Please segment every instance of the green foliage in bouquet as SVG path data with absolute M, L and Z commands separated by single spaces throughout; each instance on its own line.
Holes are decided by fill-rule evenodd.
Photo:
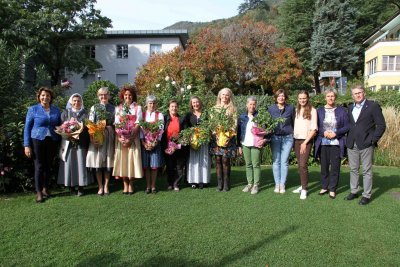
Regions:
M 109 124 L 113 124 L 109 122 L 112 122 L 113 120 L 111 113 L 107 111 L 104 105 L 98 103 L 93 106 L 93 111 L 90 112 L 94 112 L 96 115 L 96 123 L 97 121 L 106 120 Z
M 160 121 L 160 120 L 156 122 L 151 122 L 141 121 L 139 122 L 139 126 L 150 131 L 150 132 L 154 132 L 153 133 L 161 129 L 162 125 L 163 125 L 163 121 Z
M 209 126 L 212 131 L 215 131 L 217 128 L 224 132 L 227 132 L 232 130 L 236 124 L 235 119 L 232 115 L 227 115 L 227 110 L 226 108 L 218 107 L 212 107 L 209 113 Z
M 191 144 L 194 149 L 196 146 L 200 147 L 201 145 L 209 143 L 211 138 L 210 131 L 208 125 L 206 123 L 193 127 L 187 128 L 181 131 L 179 137 L 178 142 L 183 145 L 187 145 Z
M 274 119 L 267 110 L 268 109 L 262 108 L 261 108 L 258 110 L 258 114 L 251 120 L 258 125 L 258 127 L 265 129 L 267 132 L 271 132 L 272 131 L 281 123 L 285 122 L 286 119 L 284 118 L 276 118 Z

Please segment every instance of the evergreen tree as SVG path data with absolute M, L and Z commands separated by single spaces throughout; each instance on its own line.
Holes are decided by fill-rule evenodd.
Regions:
M 316 9 L 314 14 L 313 23 L 313 32 L 311 40 L 311 65 L 314 71 L 331 70 L 341 70 L 350 73 L 358 60 L 357 52 L 359 51 L 359 45 L 355 43 L 356 17 L 356 10 L 350 5 L 348 1 L 342 0 L 317 0 L 315 5 Z
M 269 10 L 269 5 L 263 0 L 245 0 L 245 2 L 239 5 L 238 10 L 239 14 L 242 14 L 248 11 L 248 10 L 261 9 Z

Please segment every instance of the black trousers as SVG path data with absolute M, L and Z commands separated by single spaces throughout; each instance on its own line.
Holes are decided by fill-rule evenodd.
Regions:
M 321 153 L 320 157 L 321 165 L 321 188 L 328 190 L 331 192 L 336 192 L 337 187 L 339 179 L 341 163 L 340 154 L 340 146 L 327 146 L 321 145 Z
M 34 164 L 34 172 L 35 188 L 36 192 L 41 192 L 44 187 L 48 189 L 49 184 L 51 168 L 57 149 L 57 142 L 53 141 L 51 137 L 47 137 L 43 140 L 31 139 L 32 143 L 32 149 Z
M 185 158 L 181 155 L 176 155 L 176 151 L 174 154 L 170 155 L 165 154 L 166 167 L 167 173 L 167 181 L 169 186 L 178 187 L 180 183 L 184 176 L 184 172 L 185 162 L 186 164 Z

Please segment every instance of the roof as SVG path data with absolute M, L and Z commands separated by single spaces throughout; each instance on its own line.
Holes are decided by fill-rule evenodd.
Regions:
M 389 19 L 382 25 L 376 29 L 375 30 L 373 33 L 366 38 L 364 39 L 363 44 L 369 43 L 372 42 L 382 36 L 386 35 L 388 31 L 389 31 L 395 27 L 400 24 L 400 10 L 397 12 Z
M 106 36 L 115 38 L 132 37 L 140 38 L 147 37 L 179 37 L 180 41 L 184 47 L 189 39 L 188 30 L 184 29 L 171 29 L 167 30 L 107 30 L 106 32 Z

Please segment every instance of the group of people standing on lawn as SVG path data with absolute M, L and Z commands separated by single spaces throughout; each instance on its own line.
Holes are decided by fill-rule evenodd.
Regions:
M 146 194 L 157 193 L 156 181 L 158 169 L 166 164 L 168 190 L 179 191 L 184 178 L 194 188 L 202 188 L 210 183 L 211 156 L 215 156 L 217 183 L 217 191 L 230 191 L 231 159 L 239 155 L 244 157 L 246 172 L 247 184 L 242 191 L 257 194 L 259 190 L 260 176 L 260 151 L 270 141 L 273 159 L 274 193 L 285 193 L 285 186 L 288 173 L 290 151 L 294 149 L 296 156 L 301 186 L 292 192 L 300 194 L 300 199 L 306 199 L 309 178 L 308 160 L 315 142 L 315 155 L 321 162 L 321 188 L 319 195 L 328 194 L 330 198 L 335 199 L 340 173 L 341 160 L 344 156 L 347 148 L 350 168 L 350 184 L 351 192 L 345 199 L 352 200 L 358 197 L 359 185 L 359 171 L 361 164 L 363 169 L 363 196 L 359 203 L 363 205 L 370 203 L 372 187 L 372 165 L 374 148 L 385 131 L 385 121 L 379 105 L 365 98 L 365 89 L 361 86 L 352 87 L 353 104 L 346 109 L 335 104 L 336 90 L 325 90 L 325 105 L 316 110 L 310 103 L 308 91 L 300 91 L 298 95 L 296 107 L 287 103 L 288 96 L 285 90 L 280 89 L 274 93 L 275 103 L 267 109 L 273 119 L 282 118 L 277 127 L 263 138 L 255 140 L 251 130 L 254 125 L 253 118 L 257 117 L 257 99 L 252 96 L 247 99 L 246 112 L 238 116 L 232 91 L 228 88 L 220 89 L 214 108 L 222 110 L 233 119 L 232 131 L 237 135 L 228 139 L 223 146 L 219 146 L 218 135 L 213 132 L 211 142 L 202 144 L 196 149 L 190 146 L 183 146 L 172 153 L 166 153 L 167 143 L 177 137 L 183 129 L 199 125 L 209 117 L 199 97 L 193 96 L 189 102 L 189 112 L 184 116 L 180 116 L 178 101 L 170 100 L 167 114 L 163 114 L 157 110 L 157 98 L 149 94 L 146 99 L 146 105 L 143 109 L 137 103 L 137 95 L 134 86 L 124 85 L 119 92 L 120 104 L 116 108 L 109 103 L 110 94 L 107 87 L 100 88 L 97 93 L 99 104 L 92 106 L 88 112 L 84 107 L 81 95 L 73 93 L 63 113 L 53 105 L 54 93 L 46 87 L 40 88 L 37 94 L 38 104 L 30 107 L 27 114 L 24 132 L 25 155 L 34 160 L 35 173 L 36 202 L 40 203 L 50 196 L 48 189 L 50 168 L 61 137 L 55 132 L 55 127 L 66 121 L 73 120 L 80 122 L 105 120 L 104 134 L 102 142 L 89 133 L 85 126 L 78 139 L 62 138 L 59 154 L 60 160 L 58 183 L 70 187 L 71 192 L 83 195 L 83 187 L 93 182 L 91 173 L 94 173 L 98 184 L 98 195 L 109 195 L 109 181 L 111 176 L 123 180 L 123 194 L 131 195 L 134 191 L 134 179 L 146 177 Z M 139 125 L 141 121 L 159 124 L 163 132 L 152 144 L 146 142 Z M 116 135 L 115 126 L 123 119 L 122 114 L 131 116 L 134 122 L 130 137 Z

